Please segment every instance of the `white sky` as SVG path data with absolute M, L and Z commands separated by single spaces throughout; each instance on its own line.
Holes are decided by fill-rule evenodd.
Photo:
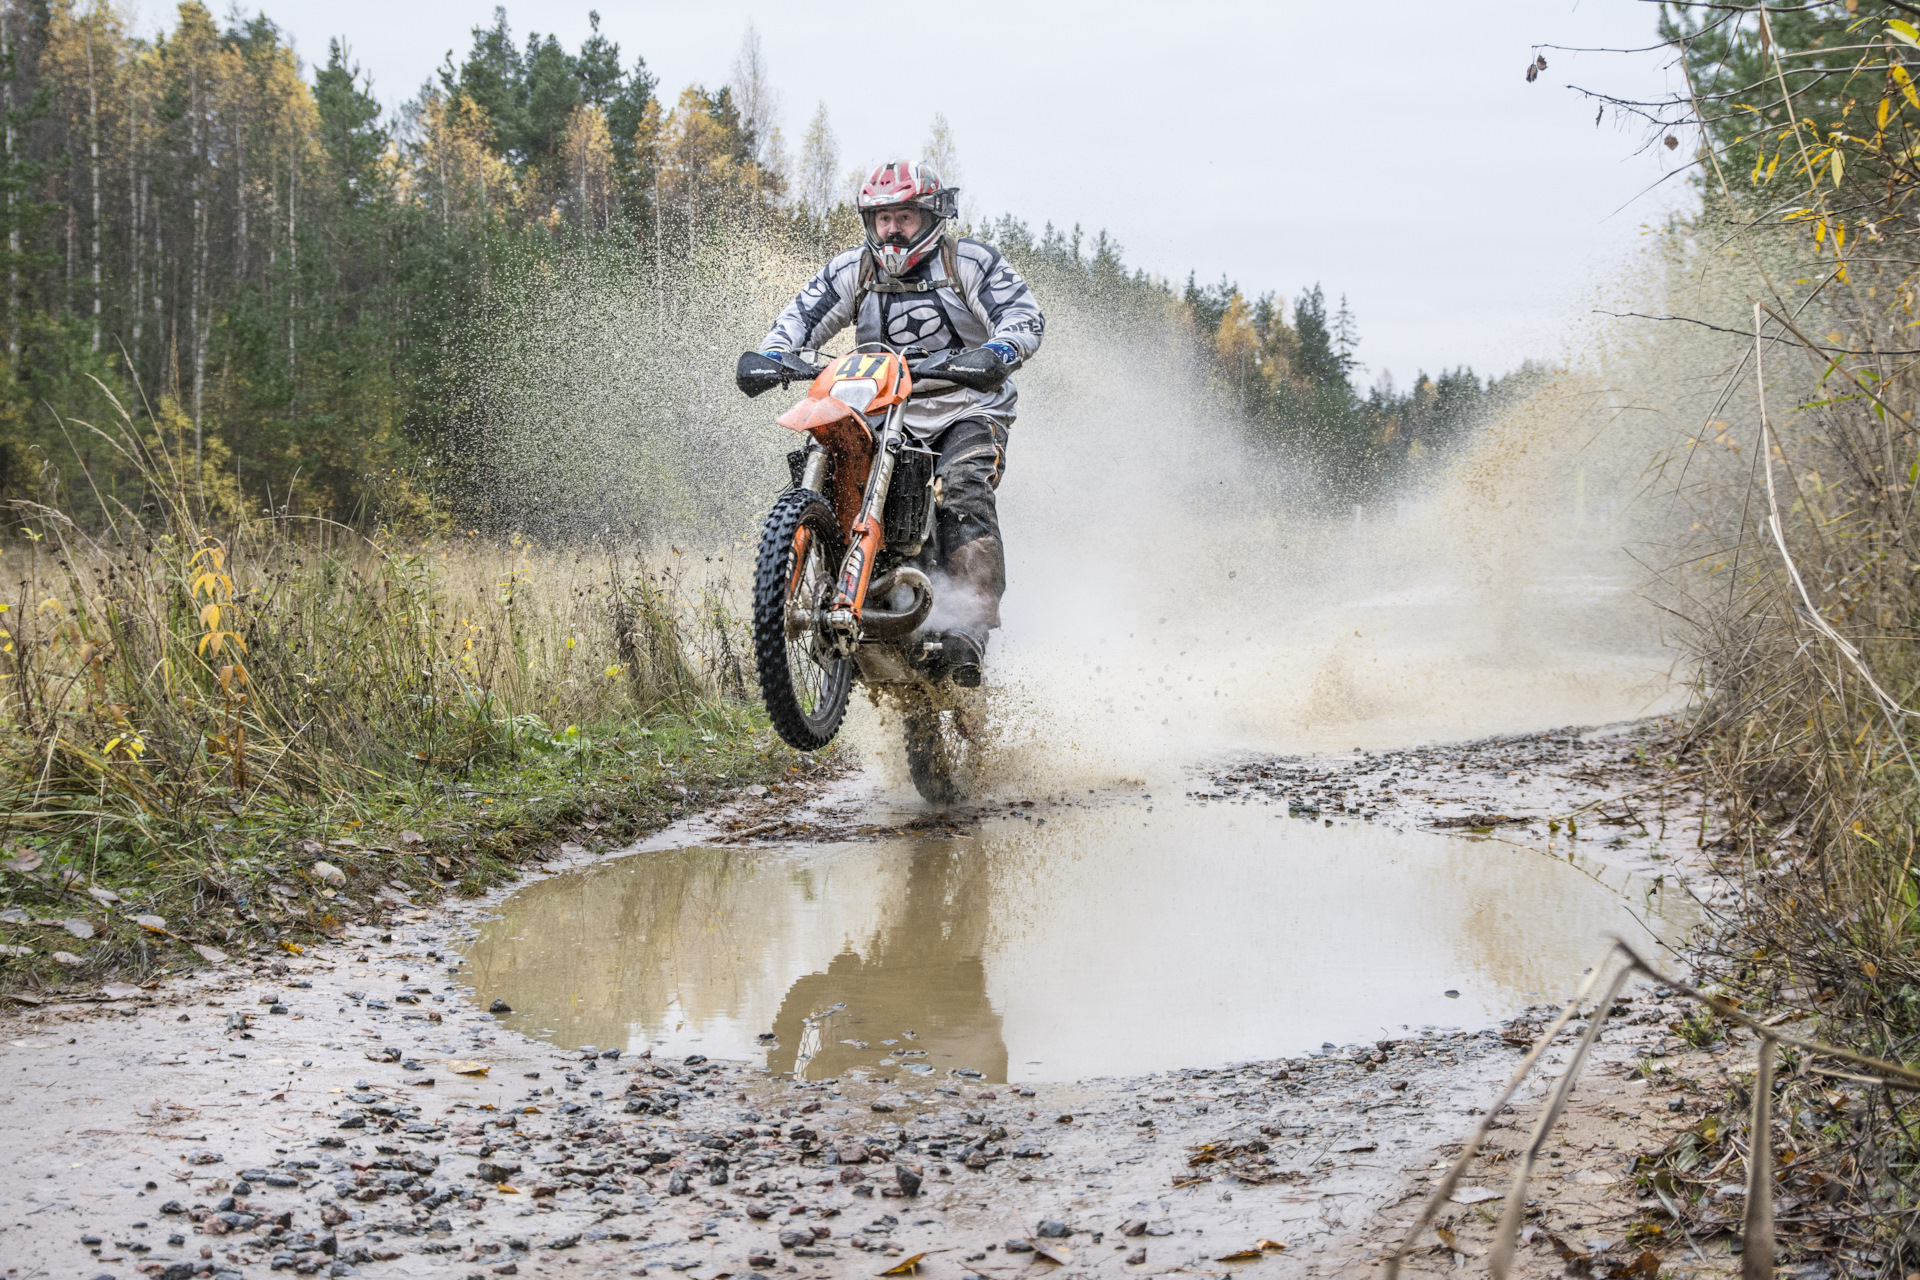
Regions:
M 576 50 L 594 6 L 627 65 L 643 54 L 669 104 L 686 83 L 724 84 L 747 22 L 754 21 L 784 106 L 782 130 L 794 150 L 818 102 L 827 103 L 847 169 L 918 149 L 937 110 L 950 120 L 970 209 L 1111 232 L 1133 265 L 1183 281 L 1191 268 L 1206 282 L 1227 273 L 1252 295 L 1271 288 L 1288 298 L 1316 281 L 1350 300 L 1362 335 L 1363 382 L 1389 368 L 1404 387 L 1413 371 L 1468 363 L 1484 374 L 1559 353 L 1561 336 L 1650 223 L 1684 196 L 1681 177 L 1634 202 L 1691 145 L 1635 156 L 1641 135 L 1602 121 L 1569 82 L 1643 98 L 1668 87 L 1665 57 L 1553 53 L 1537 84 L 1523 80 L 1536 43 L 1620 48 L 1652 44 L 1654 5 L 1633 0 L 1395 0 L 1365 8 L 1313 0 L 1163 3 L 857 4 L 824 7 L 722 0 L 688 2 L 510 3 L 515 39 L 540 29 Z M 262 9 L 288 32 L 310 69 L 341 34 L 390 107 L 412 96 L 450 49 L 462 60 L 474 25 L 491 23 L 491 0 L 267 0 Z M 142 26 L 149 28 L 172 7 L 145 0 Z

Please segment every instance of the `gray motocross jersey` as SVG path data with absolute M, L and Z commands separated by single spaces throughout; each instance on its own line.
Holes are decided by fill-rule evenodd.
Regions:
M 1045 320 L 1026 283 L 994 247 L 969 239 L 959 239 L 954 254 L 959 290 L 947 287 L 916 293 L 867 292 L 856 318 L 853 313 L 863 253 L 858 247 L 836 255 L 782 313 L 761 345 L 761 350 L 817 349 L 852 322 L 858 343 L 885 341 L 899 348 L 919 346 L 934 355 L 999 339 L 1014 347 L 1023 365 L 1039 349 Z M 1012 378 L 988 394 L 958 387 L 910 400 L 904 423 L 919 439 L 930 440 L 956 419 L 979 416 L 1010 428 L 1016 416 L 1017 392 Z M 900 279 L 907 282 L 947 278 L 942 254 L 937 251 Z

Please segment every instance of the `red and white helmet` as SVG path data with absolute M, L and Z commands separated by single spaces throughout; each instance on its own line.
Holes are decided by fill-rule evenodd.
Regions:
M 902 159 L 890 162 L 874 170 L 860 191 L 857 204 L 866 228 L 868 243 L 882 269 L 890 276 L 900 276 L 925 260 L 938 244 L 946 221 L 956 215 L 958 189 L 945 186 L 931 166 Z M 915 207 L 929 215 L 919 235 L 907 246 L 883 244 L 876 231 L 876 215 L 882 208 Z

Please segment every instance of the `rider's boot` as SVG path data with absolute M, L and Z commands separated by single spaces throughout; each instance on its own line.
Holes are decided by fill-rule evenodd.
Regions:
M 978 688 L 982 682 L 982 667 L 990 630 L 1000 624 L 999 603 L 1005 588 L 1004 554 L 998 537 L 988 536 L 971 540 L 950 552 L 946 564 L 945 602 L 952 611 L 953 621 L 942 637 L 942 662 L 952 683 L 963 688 Z

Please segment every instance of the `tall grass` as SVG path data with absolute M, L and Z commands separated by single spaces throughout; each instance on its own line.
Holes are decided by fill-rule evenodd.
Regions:
M 429 779 L 453 780 L 525 754 L 572 750 L 592 727 L 670 713 L 691 715 L 743 690 L 745 653 L 723 576 L 699 577 L 670 551 L 659 561 L 632 550 L 545 548 L 517 536 L 498 543 L 458 532 L 416 542 L 319 521 L 243 513 L 195 467 L 190 437 L 141 434 L 119 403 L 108 425 L 66 424 L 143 481 L 139 504 L 100 495 L 87 511 L 23 502 L 0 554 L 0 812 L 13 835 L 86 829 L 110 845 L 191 840 L 253 814 L 298 809 L 342 794 Z

